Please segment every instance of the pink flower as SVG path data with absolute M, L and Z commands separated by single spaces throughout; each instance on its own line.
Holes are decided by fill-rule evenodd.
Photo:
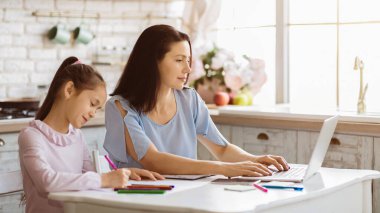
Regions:
M 240 89 L 243 85 L 243 81 L 241 77 L 238 72 L 226 72 L 224 78 L 226 86 L 230 88 L 231 90 L 236 92 L 236 91 L 240 90 Z
M 247 59 L 249 62 L 249 67 L 254 71 L 263 71 L 265 68 L 265 62 L 263 60 L 259 59 L 258 59 L 247 57 Z

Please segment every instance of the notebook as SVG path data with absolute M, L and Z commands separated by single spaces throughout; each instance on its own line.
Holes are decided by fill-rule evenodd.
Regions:
M 104 155 L 100 155 L 99 152 L 99 150 L 93 150 L 92 152 L 93 160 L 95 168 L 95 171 L 100 174 L 102 173 L 106 173 L 111 171 L 111 170 L 108 163 L 105 158 Z
M 258 177 L 242 177 L 238 179 L 252 180 L 273 181 L 301 182 L 309 178 L 318 172 L 321 167 L 330 143 L 332 137 L 334 133 L 339 117 L 339 115 L 334 116 L 329 118 L 325 120 L 322 127 L 316 144 L 315 145 L 313 152 L 308 165 L 299 165 L 295 164 L 290 166 L 291 167 L 288 171 L 276 172 L 273 173 L 272 176 Z

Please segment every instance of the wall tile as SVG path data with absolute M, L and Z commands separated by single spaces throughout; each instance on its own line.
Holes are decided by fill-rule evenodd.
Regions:
M 57 59 L 57 50 L 55 49 L 42 49 L 33 48 L 29 49 L 29 58 L 32 59 Z
M 3 46 L 11 45 L 12 43 L 12 36 L 10 35 L 1 35 L 0 33 L 0 45 Z
M 8 8 L 19 9 L 23 8 L 23 0 L 1 0 L 0 3 L 0 8 Z
M 24 24 L 20 23 L 0 23 L 0 30 L 1 34 L 23 34 L 24 32 Z
M 27 53 L 27 49 L 24 47 L 0 47 L 0 58 L 7 58 L 22 59 L 26 59 Z
M 4 63 L 4 70 L 9 73 L 21 72 L 25 72 L 25 73 L 29 72 L 33 72 L 35 70 L 34 67 L 34 61 L 30 60 L 5 60 Z
M 25 8 L 27 9 L 44 10 L 54 10 L 55 8 L 55 2 L 50 0 L 49 1 L 45 0 L 24 0 L 25 4 Z
M 0 73 L 0 84 L 2 85 L 9 84 L 7 85 L 18 84 L 27 84 L 29 80 L 28 79 L 28 74 L 26 73 Z
M 32 11 L 27 10 L 13 9 L 5 9 L 4 19 L 5 21 L 14 22 L 20 22 L 27 23 L 36 22 L 36 17 L 34 16 L 32 16 Z

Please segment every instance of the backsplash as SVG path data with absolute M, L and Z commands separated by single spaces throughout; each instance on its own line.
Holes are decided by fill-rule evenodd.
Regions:
M 107 92 L 109 93 L 113 90 L 122 71 L 129 54 L 139 34 L 147 27 L 154 24 L 168 24 L 180 28 L 182 24 L 181 17 L 187 0 L 161 0 L 156 1 L 150 0 L 55 0 L 48 1 L 43 0 L 0 0 L 0 98 L 39 96 L 38 85 L 48 85 L 61 62 L 68 56 L 77 56 L 83 63 L 92 64 L 103 76 L 107 83 Z M 63 44 L 56 44 L 49 40 L 47 36 L 48 31 L 57 24 L 63 24 L 71 33 L 76 27 L 80 26 L 94 34 L 95 38 L 87 45 L 70 42 Z M 56 12 L 76 14 L 83 14 L 83 17 L 62 17 L 32 15 L 33 12 L 46 13 Z M 100 18 L 85 17 L 86 14 L 97 14 Z

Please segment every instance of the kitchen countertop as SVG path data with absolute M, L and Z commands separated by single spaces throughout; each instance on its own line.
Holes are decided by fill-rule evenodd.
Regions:
M 27 124 L 35 118 L 18 118 L 20 119 L 0 120 L 0 133 L 15 132 L 19 132 L 19 131 L 29 125 Z M 105 122 L 104 119 L 104 111 L 101 111 L 97 113 L 97 114 L 94 118 L 89 120 L 85 125 L 84 127 L 99 126 L 103 126 Z
M 337 132 L 353 134 L 372 135 L 380 135 L 380 114 L 368 113 L 359 115 L 355 112 L 338 111 L 329 109 L 296 108 L 285 105 L 278 105 L 276 106 L 225 106 L 221 107 L 209 106 L 210 113 L 215 123 L 220 124 L 226 124 L 257 127 L 306 130 L 319 131 L 323 121 L 326 118 L 338 114 L 340 115 L 339 123 L 337 128 Z M 0 120 L 0 133 L 5 132 L 17 132 L 28 125 L 28 123 L 34 118 L 26 118 L 24 119 Z M 104 125 L 104 111 L 99 111 L 97 115 L 86 124 L 85 127 L 98 126 Z

